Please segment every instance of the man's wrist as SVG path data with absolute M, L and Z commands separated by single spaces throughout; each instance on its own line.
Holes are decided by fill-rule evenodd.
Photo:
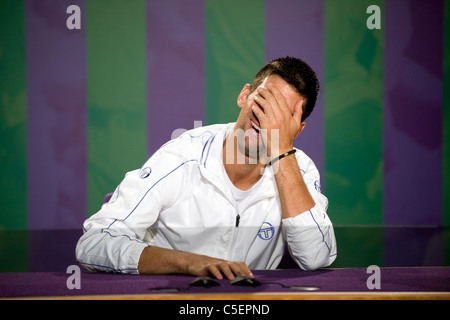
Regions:
M 269 163 L 269 165 L 273 165 L 278 161 L 282 159 L 291 155 L 295 154 L 296 150 L 297 149 L 292 149 L 288 151 L 281 154 L 276 157 L 271 159 Z

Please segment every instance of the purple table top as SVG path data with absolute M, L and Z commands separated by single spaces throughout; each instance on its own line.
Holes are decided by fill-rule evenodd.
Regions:
M 194 287 L 188 287 L 194 277 L 182 275 L 134 275 L 81 272 L 80 282 L 80 289 L 69 289 L 66 282 L 72 274 L 59 272 L 0 273 L 0 298 L 13 297 L 64 296 L 79 295 L 124 295 L 162 293 L 177 293 L 163 290 L 152 291 L 158 288 L 189 288 L 179 293 L 230 293 L 261 292 L 265 293 L 274 292 L 300 292 L 281 286 L 311 286 L 320 288 L 317 292 L 450 292 L 450 267 L 402 267 L 400 268 L 380 268 L 380 289 L 368 289 L 367 282 L 372 273 L 367 273 L 367 268 L 329 269 L 324 269 L 312 272 L 291 269 L 279 270 L 254 271 L 255 277 L 263 284 L 257 287 L 243 287 L 231 286 L 228 280 L 219 280 L 220 286 L 210 288 Z

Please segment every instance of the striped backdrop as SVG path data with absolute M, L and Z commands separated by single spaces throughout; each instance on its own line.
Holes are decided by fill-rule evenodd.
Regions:
M 444 0 L 157 0 L 0 0 L 0 230 L 79 229 L 84 219 L 98 210 L 106 193 L 113 191 L 126 172 L 140 167 L 159 146 L 168 140 L 175 129 L 192 129 L 196 120 L 206 124 L 233 122 L 239 111 L 235 101 L 241 89 L 267 60 L 288 55 L 300 57 L 312 65 L 321 80 L 322 90 L 316 107 L 296 145 L 312 157 L 321 172 L 323 190 L 330 200 L 329 215 L 336 226 L 380 225 L 449 226 L 450 219 L 450 0 Z M 367 7 L 374 4 L 380 7 L 382 15 L 382 30 L 366 28 Z M 80 30 L 68 30 L 66 8 L 73 4 L 80 6 L 82 26 Z

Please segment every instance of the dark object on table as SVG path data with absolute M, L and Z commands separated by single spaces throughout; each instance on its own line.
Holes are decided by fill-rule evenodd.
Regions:
M 236 278 L 230 281 L 231 286 L 232 285 L 243 286 L 251 286 L 253 287 L 261 285 L 261 283 L 257 280 L 254 278 L 253 278 L 246 276 L 237 276 Z
M 190 286 L 205 287 L 213 287 L 221 285 L 216 281 L 210 277 L 206 276 L 202 277 L 198 277 L 190 283 Z

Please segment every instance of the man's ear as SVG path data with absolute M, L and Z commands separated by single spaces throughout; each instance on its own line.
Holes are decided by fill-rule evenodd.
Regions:
M 237 102 L 238 105 L 241 109 L 244 105 L 244 103 L 249 93 L 250 85 L 251 84 L 245 84 L 238 97 Z
M 303 130 L 305 127 L 306 126 L 306 122 L 301 122 L 299 129 L 295 138 L 297 138 Z

